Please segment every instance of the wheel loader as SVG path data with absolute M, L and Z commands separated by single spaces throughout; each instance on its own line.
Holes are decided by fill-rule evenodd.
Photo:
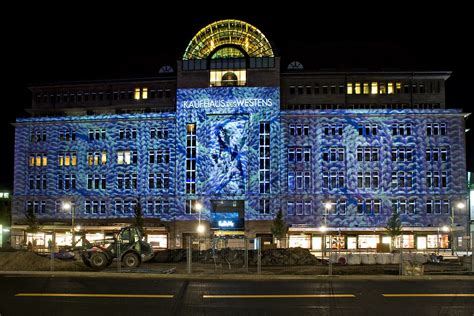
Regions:
M 144 241 L 139 228 L 132 226 L 122 228 L 112 239 L 104 239 L 103 241 L 91 243 L 87 241 L 84 236 L 80 239 L 84 240 L 80 249 L 82 259 L 85 265 L 95 270 L 99 271 L 109 266 L 115 259 L 121 262 L 125 268 L 136 268 L 143 262 L 149 261 L 155 256 L 151 245 Z

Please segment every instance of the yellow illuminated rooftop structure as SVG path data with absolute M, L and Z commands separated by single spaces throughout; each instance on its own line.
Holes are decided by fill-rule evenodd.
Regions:
M 245 56 L 243 52 L 250 57 L 274 57 L 272 48 L 269 42 L 263 33 L 253 26 L 245 22 L 238 20 L 227 19 L 212 23 L 201 29 L 193 38 L 188 45 L 183 57 L 184 60 L 193 59 L 205 59 L 209 57 L 214 58 L 236 58 Z

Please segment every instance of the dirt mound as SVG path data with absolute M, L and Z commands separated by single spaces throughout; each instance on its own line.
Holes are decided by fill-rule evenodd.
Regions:
M 320 264 L 320 262 L 312 255 L 308 249 L 298 248 L 291 248 L 287 249 L 270 249 L 262 251 L 261 263 L 264 266 L 297 265 L 309 265 Z M 192 255 L 192 261 L 196 263 L 210 263 L 240 265 L 244 265 L 244 258 L 245 254 L 244 250 L 238 250 L 227 248 L 213 251 L 211 249 L 202 251 L 193 250 Z M 157 252 L 157 253 L 153 261 L 162 263 L 171 262 L 185 262 L 187 256 L 186 249 L 175 249 Z M 248 250 L 248 255 L 249 265 L 257 265 L 257 250 Z
M 44 257 L 28 251 L 18 251 L 16 252 L 6 252 L 0 253 L 0 270 L 5 271 L 50 271 L 51 267 L 51 259 L 48 257 Z M 85 271 L 90 270 L 80 261 L 62 261 L 58 259 L 54 259 L 54 271 Z

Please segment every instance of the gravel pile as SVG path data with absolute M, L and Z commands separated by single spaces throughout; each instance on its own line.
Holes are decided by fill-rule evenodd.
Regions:
M 0 252 L 0 270 L 5 271 L 50 271 L 51 267 L 51 259 L 48 257 L 44 257 L 28 251 L 18 251 L 14 252 Z M 70 260 L 72 261 L 62 261 L 58 259 L 54 259 L 54 271 L 86 271 L 90 270 L 80 261 Z

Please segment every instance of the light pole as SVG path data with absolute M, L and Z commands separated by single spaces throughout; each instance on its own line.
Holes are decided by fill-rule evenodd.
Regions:
M 451 214 L 450 218 L 451 222 L 451 243 L 452 241 L 451 249 L 452 255 L 454 255 L 455 249 L 454 249 L 456 244 L 454 230 L 455 230 L 454 219 L 455 213 L 454 215 L 455 208 L 461 210 L 465 208 L 465 204 L 463 202 L 459 202 L 454 205 L 456 206 L 451 208 Z
M 197 202 L 195 204 L 195 209 L 198 213 L 198 225 L 196 231 L 197 229 L 198 234 L 202 235 L 205 231 L 205 226 L 201 224 L 201 212 L 203 207 L 201 203 Z
M 322 233 L 323 253 L 323 257 L 325 256 L 326 246 L 326 241 L 327 221 L 327 215 L 328 215 L 331 208 L 332 206 L 330 201 L 324 203 L 324 204 L 323 225 L 320 228 L 321 233 Z M 331 241 L 330 243 L 330 248 L 331 246 Z
M 66 211 L 72 210 L 71 211 L 71 223 L 72 241 L 72 246 L 75 246 L 75 234 L 74 230 L 75 222 L 75 206 L 72 202 L 68 201 L 64 201 L 62 204 L 62 209 Z

